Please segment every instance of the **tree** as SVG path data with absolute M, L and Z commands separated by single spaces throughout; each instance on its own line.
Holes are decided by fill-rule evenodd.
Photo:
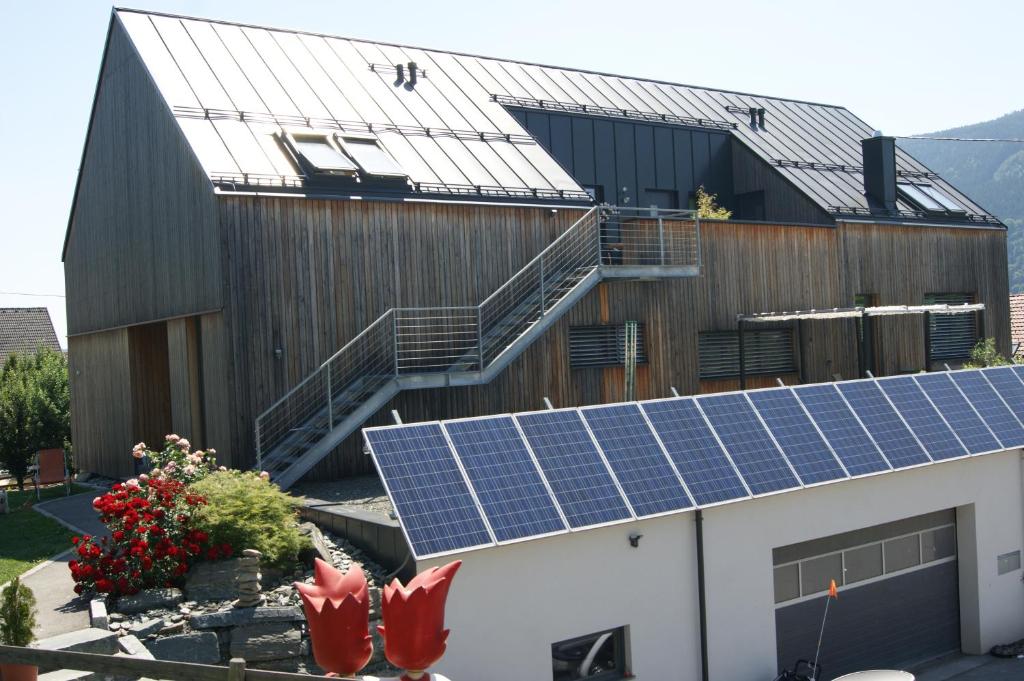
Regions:
M 717 219 L 726 220 L 730 219 L 732 215 L 731 211 L 720 206 L 716 203 L 717 195 L 707 193 L 702 185 L 696 190 L 696 201 L 698 217 L 704 219 Z
M 36 355 L 12 355 L 0 371 L 0 464 L 14 476 L 20 489 L 24 489 L 24 484 L 34 453 L 43 448 L 68 448 L 70 444 L 70 403 L 66 360 L 63 354 L 42 348 Z

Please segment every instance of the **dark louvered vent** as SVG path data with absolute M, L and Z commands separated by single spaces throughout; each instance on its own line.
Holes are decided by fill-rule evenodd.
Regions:
M 570 355 L 570 364 L 571 368 L 625 366 L 625 324 L 609 325 L 570 327 L 569 335 Z M 643 324 L 637 324 L 637 364 L 647 364 L 645 344 L 645 330 Z
M 790 329 L 769 329 L 744 332 L 745 360 L 745 372 L 750 375 L 791 373 L 796 371 L 792 333 Z M 699 333 L 699 375 L 701 379 L 709 379 L 734 377 L 739 375 L 739 353 L 738 334 L 734 331 L 714 331 Z
M 937 315 L 933 314 L 930 318 L 930 343 L 932 360 L 962 360 L 970 357 L 971 352 L 978 340 L 976 314 Z M 936 304 L 959 305 L 973 302 L 973 295 L 960 293 L 943 293 L 941 294 L 927 294 L 924 300 L 925 304 Z

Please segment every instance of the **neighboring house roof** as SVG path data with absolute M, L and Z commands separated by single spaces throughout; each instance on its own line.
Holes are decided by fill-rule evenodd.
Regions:
M 824 210 L 834 215 L 855 215 L 869 210 L 863 189 L 861 140 L 873 134 L 873 128 L 842 107 L 383 43 L 119 9 L 117 14 L 206 171 L 222 188 L 231 182 L 277 186 L 301 183 L 296 167 L 272 135 L 287 126 L 372 130 L 414 183 L 458 188 L 491 187 L 536 197 L 586 199 L 575 180 L 530 135 L 503 106 L 543 108 L 640 121 L 662 122 L 729 131 Z M 926 178 L 962 204 L 971 215 L 987 216 L 984 210 L 903 151 L 897 150 L 898 171 L 906 177 Z M 396 64 L 416 63 L 421 72 L 415 88 L 396 85 Z M 750 107 L 766 109 L 765 126 L 750 126 Z M 900 201 L 899 210 L 913 211 L 915 207 Z
M 1011 340 L 1012 344 L 1015 348 L 1018 344 L 1024 343 L 1024 293 L 1010 294 L 1010 308 Z
M 0 363 L 5 362 L 10 355 L 16 353 L 35 353 L 41 346 L 60 352 L 62 350 L 47 309 L 41 308 L 0 308 Z

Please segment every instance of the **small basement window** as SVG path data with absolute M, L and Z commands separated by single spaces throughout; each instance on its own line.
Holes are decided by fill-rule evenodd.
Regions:
M 287 133 L 284 137 L 288 144 L 299 158 L 300 163 L 308 173 L 355 175 L 359 167 L 336 144 L 331 133 L 302 132 L 300 133 Z
M 573 681 L 579 679 L 598 681 L 627 678 L 626 651 L 626 627 L 613 629 L 552 644 L 552 659 L 553 681 Z
M 900 182 L 897 186 L 900 195 L 926 212 L 941 213 L 947 212 L 956 213 L 966 213 L 965 209 L 932 185 Z
M 796 365 L 792 330 L 788 328 L 744 331 L 745 371 L 747 375 L 766 375 L 796 373 Z M 739 340 L 737 331 L 710 331 L 698 333 L 699 379 L 710 379 L 733 378 L 739 376 Z
M 604 325 L 569 327 L 569 351 L 571 368 L 626 366 L 626 324 Z M 645 349 L 645 332 L 643 324 L 637 324 L 636 345 L 636 364 L 646 364 L 648 360 Z
M 346 153 L 353 159 L 367 175 L 383 177 L 405 178 L 409 175 L 404 172 L 395 160 L 381 147 L 379 141 L 375 136 L 343 134 L 337 136 L 338 141 Z

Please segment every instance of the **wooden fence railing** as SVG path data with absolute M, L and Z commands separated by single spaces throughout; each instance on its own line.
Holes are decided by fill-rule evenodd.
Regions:
M 0 646 L 0 663 L 32 665 L 49 669 L 59 669 L 101 673 L 126 677 L 144 677 L 150 679 L 168 681 L 310 681 L 315 678 L 325 680 L 329 677 L 265 670 L 247 669 L 245 659 L 233 658 L 228 667 L 201 664 L 121 657 L 91 653 L 56 651 L 10 646 Z M 335 680 L 342 677 L 330 677 Z

